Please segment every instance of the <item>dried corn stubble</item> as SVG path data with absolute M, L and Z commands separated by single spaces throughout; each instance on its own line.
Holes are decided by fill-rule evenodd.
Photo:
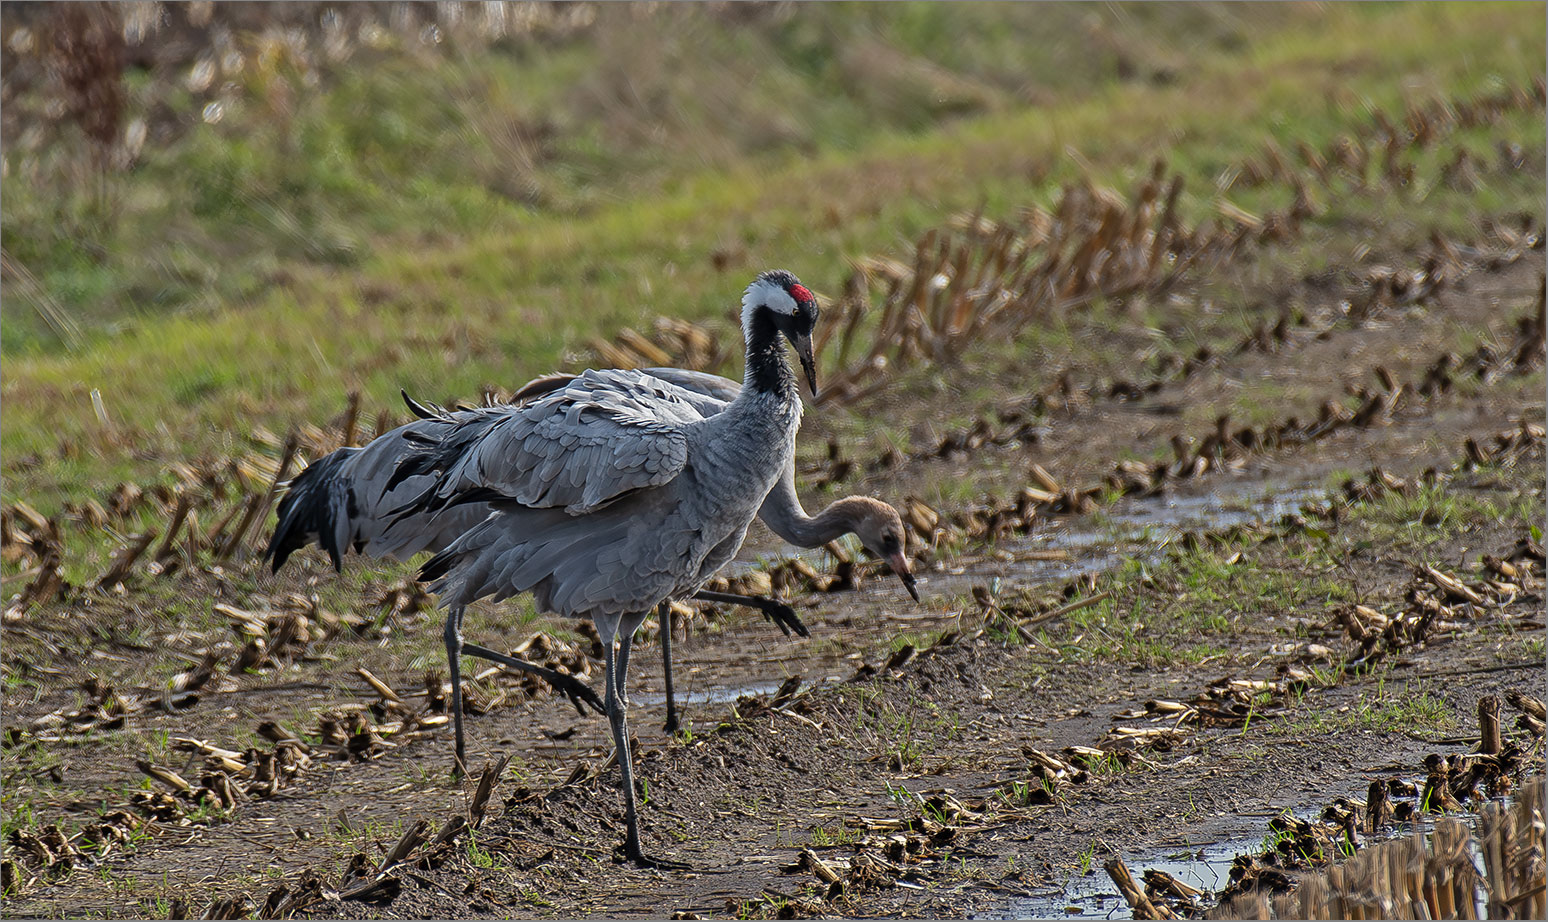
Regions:
M 1221 904 L 1207 914 L 1206 918 L 1475 918 L 1479 891 L 1485 895 L 1490 918 L 1538 918 L 1544 909 L 1541 831 L 1543 822 L 1543 783 L 1540 775 L 1525 785 L 1514 806 L 1487 806 L 1476 826 L 1477 841 L 1464 825 L 1451 819 L 1439 822 L 1428 842 L 1423 834 L 1364 848 L 1350 861 L 1302 878 L 1293 892 L 1271 897 L 1263 892 L 1264 875 L 1277 872 L 1247 856 L 1238 857 Z M 1486 874 L 1479 874 L 1471 854 L 1482 853 Z M 1270 890 L 1287 890 L 1271 884 Z

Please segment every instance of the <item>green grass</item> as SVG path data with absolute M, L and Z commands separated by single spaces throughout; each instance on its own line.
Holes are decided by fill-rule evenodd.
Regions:
M 1210 641 L 1199 626 L 1202 619 L 1193 613 L 1207 606 L 1190 595 L 1179 596 L 1181 605 L 1169 605 L 1138 590 L 1145 568 L 1137 563 L 1123 567 L 1111 580 L 1114 597 L 1067 615 L 1066 625 L 1056 631 L 1044 630 L 1037 635 L 1045 647 L 1058 650 L 1062 656 L 1076 662 L 1120 662 L 1154 667 L 1197 664 L 1227 655 L 1226 647 Z
M 580 119 L 552 162 L 582 171 L 586 143 L 599 151 L 587 171 L 543 179 L 558 192 L 537 206 L 490 190 L 490 137 L 471 122 L 489 99 L 555 113 L 580 105 L 554 89 L 595 63 L 582 49 L 508 60 L 476 51 L 429 68 L 383 61 L 341 74 L 325 91 L 298 99 L 287 134 L 246 131 L 264 112 L 233 112 L 214 130 L 197 129 L 115 182 L 116 190 L 65 195 L 62 186 L 7 173 L 5 247 L 70 311 L 102 308 L 74 350 L 29 331 L 25 298 L 6 311 L 3 450 L 8 491 L 51 513 L 67 498 L 95 494 L 123 479 L 155 479 L 169 457 L 216 457 L 245 449 L 255 426 L 276 430 L 338 414 L 350 389 L 363 390 L 368 417 L 396 403 L 397 388 L 445 400 L 574 363 L 577 345 L 662 313 L 725 325 L 739 290 L 758 267 L 787 264 L 832 297 L 850 259 L 874 252 L 904 252 L 918 232 L 979 204 L 996 214 L 1054 198 L 1062 184 L 1083 175 L 1127 187 L 1160 149 L 1190 181 L 1184 207 L 1196 217 L 1211 210 L 1213 180 L 1270 136 L 1325 141 L 1361 122 L 1368 105 L 1394 110 L 1405 96 L 1466 94 L 1543 71 L 1540 31 L 1541 6 L 1333 6 L 1255 28 L 1224 29 L 1221 40 L 1160 39 L 1145 53 L 1181 63 L 1166 80 L 1097 81 L 1076 92 L 1078 68 L 1038 64 L 1055 92 L 1020 101 L 989 74 L 1022 46 L 998 32 L 953 62 L 950 36 L 985 19 L 943 27 L 930 7 L 844 14 L 884 18 L 883 44 L 923 48 L 990 89 L 979 103 L 913 121 L 872 98 L 817 104 L 814 89 L 832 79 L 839 42 L 803 52 L 801 16 L 779 26 L 780 67 L 803 77 L 794 122 L 808 126 L 813 140 L 760 144 L 740 140 L 700 157 L 652 148 L 619 165 L 618 119 Z M 1123 7 L 1104 13 L 1131 45 L 1164 12 Z M 715 108 L 673 113 L 689 142 L 715 136 Z M 742 255 L 725 273 L 710 265 L 709 251 L 728 246 Z M 786 79 L 775 72 L 755 93 L 782 99 Z M 841 130 L 858 110 L 874 114 L 850 135 Z M 91 389 L 102 392 L 107 423 L 91 410 Z M 509 87 L 530 79 L 530 94 L 513 103 Z M 1185 10 L 1167 35 L 1187 34 Z M 1267 204 L 1232 192 L 1250 210 Z
M 1373 534 L 1398 541 L 1406 549 L 1418 551 L 1451 541 L 1458 530 L 1466 530 L 1470 523 L 1482 521 L 1500 521 L 1513 523 L 1523 534 L 1534 521 L 1540 520 L 1542 512 L 1541 496 L 1525 492 L 1507 491 L 1463 490 L 1442 484 L 1421 487 L 1408 496 L 1395 492 L 1384 493 L 1372 506 L 1367 517 Z
M 15 793 L 7 794 L 3 817 L 0 821 L 0 834 L 8 838 L 15 832 L 30 832 L 40 825 L 40 821 L 33 809 L 33 805 L 30 801 L 20 799 Z
M 831 826 L 823 825 L 814 826 L 811 831 L 811 842 L 813 846 L 819 848 L 840 847 L 854 844 L 860 841 L 863 837 L 859 831 L 846 825 L 841 821 L 834 821 Z
M 1515 662 L 1543 660 L 1548 652 L 1548 642 L 1542 636 L 1519 636 L 1514 637 L 1499 645 L 1494 655 L 1504 662 Z
M 1253 555 L 1229 545 L 1223 548 L 1205 547 L 1180 555 L 1173 575 L 1187 593 L 1190 604 L 1182 619 L 1205 633 L 1229 633 L 1241 616 L 1254 614 L 1267 609 L 1290 610 L 1310 604 L 1326 606 L 1351 599 L 1347 582 L 1331 572 L 1313 576 L 1304 570 L 1288 571 L 1262 566 Z
M 1273 734 L 1295 736 L 1323 736 L 1354 731 L 1401 734 L 1439 733 L 1456 728 L 1461 723 L 1451 704 L 1444 698 L 1423 688 L 1423 682 L 1404 682 L 1397 688 L 1389 687 L 1383 674 L 1373 685 L 1362 687 L 1355 702 L 1348 706 L 1335 709 L 1327 707 L 1309 707 L 1269 725 Z
M 480 848 L 470 835 L 465 850 L 470 864 L 474 867 L 482 869 L 493 869 L 497 867 L 497 861 L 493 853 L 486 849 Z
M 128 182 L 82 175 L 68 128 L 54 146 L 19 148 L 8 185 L 7 254 L 39 275 L 65 310 L 91 328 L 120 318 L 178 309 L 206 310 L 253 295 L 285 264 L 352 265 L 386 245 L 448 242 L 535 214 L 592 214 L 633 196 L 670 194 L 709 169 L 778 165 L 821 151 L 859 151 L 883 134 L 925 134 L 964 116 L 1022 109 L 1038 98 L 1085 96 L 1115 83 L 1117 57 L 1187 59 L 1201 51 L 1246 48 L 1257 33 L 1313 17 L 1294 8 L 1246 10 L 1216 3 L 1175 9 L 1054 7 L 831 4 L 790 14 L 753 12 L 750 23 L 671 6 L 643 17 L 625 8 L 600 8 L 595 25 L 573 41 L 528 41 L 517 46 L 465 39 L 440 56 L 413 52 L 397 35 L 385 50 L 359 49 L 348 65 L 324 67 L 317 92 L 297 80 L 311 66 L 279 53 L 258 56 L 233 78 L 240 89 L 215 125 L 189 118 L 176 145 L 149 145 Z M 174 80 L 133 70 L 127 77 L 128 118 L 158 111 L 196 113 L 202 104 Z M 8 349 L 47 347 L 29 311 L 6 320 Z M 25 112 L 43 108 L 42 93 L 23 91 L 15 103 Z
M 1082 876 L 1089 874 L 1093 870 L 1098 843 L 1094 838 L 1087 847 L 1081 851 L 1077 857 L 1079 872 Z
M 1375 553 L 1386 559 L 1414 564 L 1436 561 L 1445 569 L 1458 539 L 1504 523 L 1508 532 L 1526 534 L 1541 511 L 1541 493 L 1521 487 L 1522 470 L 1482 469 L 1404 495 L 1391 491 L 1370 502 L 1345 505 L 1340 523 L 1322 528 L 1239 529 L 1210 534 L 1198 542 L 1164 541 L 1147 531 L 1140 540 L 1146 546 L 1166 549 L 1164 555 L 1130 559 L 1102 576 L 1098 586 L 1112 596 L 1035 630 L 1036 645 L 1069 661 L 1137 664 L 1153 667 L 1229 659 L 1246 637 L 1307 639 L 1307 625 L 1325 622 L 1333 610 L 1358 602 L 1374 604 L 1369 576 L 1349 564 L 1353 557 Z M 1425 709 L 1446 704 L 1438 698 L 1408 697 L 1389 701 L 1378 685 L 1377 700 L 1342 719 L 1325 713 L 1317 718 L 1338 726 L 1386 729 L 1407 724 L 1422 726 L 1446 723 L 1451 716 Z M 1500 629 L 1495 655 L 1503 662 L 1518 662 L 1541 654 L 1542 638 Z M 1308 664 L 1319 685 L 1330 688 L 1341 680 L 1343 667 L 1336 659 L 1334 665 Z M 1019 632 L 991 623 L 985 626 L 996 641 L 1017 647 L 1024 642 Z M 1327 476 L 1324 494 L 1336 501 L 1348 472 Z M 977 604 L 965 596 L 954 600 L 957 606 L 972 610 Z M 1094 524 L 1104 528 L 1100 512 Z
M 1359 708 L 1357 712 L 1360 725 L 1376 731 L 1389 732 L 1412 732 L 1417 729 L 1444 730 L 1456 726 L 1458 721 L 1449 702 L 1426 691 L 1411 695 L 1406 687 L 1401 697 L 1372 706 Z

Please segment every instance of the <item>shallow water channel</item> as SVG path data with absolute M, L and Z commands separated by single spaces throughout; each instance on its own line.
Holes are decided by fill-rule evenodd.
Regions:
M 1031 919 L 1094 918 L 1123 919 L 1132 918 L 1132 912 L 1098 859 L 1093 859 L 1093 866 L 1086 872 L 1073 874 L 1062 886 L 1028 897 L 1015 898 L 1009 903 L 1003 916 L 987 916 L 983 918 Z M 1228 885 L 1232 861 L 1238 854 L 1261 851 L 1263 836 L 1244 835 L 1190 850 L 1182 847 L 1163 848 L 1122 856 L 1139 882 L 1145 870 L 1164 871 L 1183 883 L 1209 893 L 1216 893 Z
M 1123 499 L 1104 509 L 1099 526 L 1087 518 L 1054 518 L 1033 533 L 997 543 L 989 555 L 965 555 L 947 562 L 944 568 L 918 571 L 920 593 L 934 597 L 967 595 L 976 584 L 1026 588 L 1062 581 L 1085 573 L 1106 571 L 1131 559 L 1156 560 L 1186 532 L 1223 528 L 1255 521 L 1270 522 L 1326 496 L 1326 489 L 1303 484 L 1224 483 L 1210 493 Z M 701 681 L 692 671 L 691 645 L 681 653 L 686 667 L 678 673 L 678 701 L 683 704 L 720 704 L 776 690 L 792 668 L 803 669 L 814 684 L 852 674 L 858 653 L 840 657 L 805 652 L 789 657 L 765 654 L 758 661 L 757 675 L 745 672 L 735 685 Z M 878 631 L 923 630 L 952 622 L 957 612 L 921 609 L 911 605 L 891 576 L 877 576 L 857 591 L 880 595 L 894 603 L 873 628 Z M 789 555 L 788 545 L 780 555 L 737 560 L 727 567 L 727 573 L 747 572 Z M 794 552 L 820 570 L 832 565 L 826 551 L 819 548 Z M 664 694 L 654 689 L 636 694 L 635 702 L 653 708 L 664 705 Z M 835 606 L 845 597 L 833 596 Z
M 1203 892 L 1205 902 L 1227 886 L 1234 857 L 1244 854 L 1259 854 L 1264 850 L 1270 816 L 1251 817 L 1243 816 L 1241 822 L 1244 833 L 1196 845 L 1165 847 L 1128 852 L 1120 856 L 1142 886 L 1144 871 L 1159 870 Z M 1097 858 L 1090 869 L 1082 873 L 1072 873 L 1063 885 L 1026 897 L 1012 898 L 1003 912 L 978 917 L 1000 919 L 1073 919 L 1082 918 L 1133 919 L 1132 911 Z M 1394 826 L 1376 841 L 1389 841 L 1421 833 L 1428 839 L 1434 829 L 1435 817 L 1421 814 L 1416 820 Z M 1321 814 L 1321 808 L 1308 807 L 1285 811 L 1303 820 L 1316 821 Z M 1485 873 L 1483 859 L 1474 841 L 1470 854 L 1481 878 Z M 1471 825 L 1479 815 L 1473 812 L 1452 812 L 1446 816 Z M 1364 790 L 1356 787 L 1333 794 L 1358 798 Z M 1477 918 L 1487 918 L 1484 900 L 1476 906 Z M 1407 780 L 1422 782 L 1422 778 L 1413 777 Z M 1507 806 L 1513 798 L 1507 797 L 1503 801 Z M 1367 839 L 1367 845 L 1377 842 Z
M 1130 559 L 1155 560 L 1187 532 L 1222 529 L 1251 522 L 1272 522 L 1326 496 L 1326 489 L 1301 484 L 1269 486 L 1240 484 L 1197 495 L 1124 499 L 1103 510 L 1100 525 L 1093 525 L 1089 519 L 1052 519 L 1048 526 L 1023 537 L 998 543 L 991 556 L 956 560 L 944 571 L 920 573 L 920 592 L 967 592 L 969 585 L 997 576 L 1023 589 L 1113 568 Z
M 715 685 L 694 690 L 676 692 L 675 697 L 679 706 L 694 706 L 732 703 L 744 696 L 770 695 L 777 691 L 783 683 L 779 681 L 759 681 L 728 686 Z M 666 698 L 664 692 L 656 693 L 646 692 L 631 695 L 632 702 L 649 707 L 664 706 Z

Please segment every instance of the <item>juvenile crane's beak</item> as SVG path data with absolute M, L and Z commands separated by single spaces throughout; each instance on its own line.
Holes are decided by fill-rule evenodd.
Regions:
M 793 343 L 810 387 L 812 396 L 816 397 L 818 389 L 817 384 L 815 363 L 813 354 L 811 337 L 809 333 L 799 333 L 793 339 Z
M 921 601 L 916 586 L 916 577 L 912 574 L 907 557 L 901 550 L 885 558 L 889 566 L 903 583 L 907 591 L 917 604 Z

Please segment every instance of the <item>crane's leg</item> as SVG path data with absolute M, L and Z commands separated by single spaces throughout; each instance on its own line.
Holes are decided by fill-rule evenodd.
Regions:
M 706 591 L 700 591 L 692 597 L 696 600 L 752 607 L 778 626 L 788 636 L 794 631 L 804 638 L 811 635 L 792 607 L 775 600 L 754 596 Z M 671 650 L 672 638 L 670 603 L 664 602 L 657 608 L 661 621 L 661 631 L 667 717 L 664 729 L 669 734 L 677 733 L 679 722 L 675 700 Z
M 707 591 L 699 591 L 692 598 L 697 600 L 746 606 L 759 611 L 767 619 L 773 622 L 788 636 L 793 631 L 803 637 L 807 637 L 811 634 L 792 607 L 776 600 L 738 594 Z
M 626 839 L 624 845 L 624 856 L 639 867 L 667 870 L 687 870 L 688 866 L 680 863 L 651 858 L 643 853 L 639 839 L 637 807 L 625 704 L 617 691 L 624 685 L 623 658 L 615 655 L 613 643 L 607 632 L 599 630 L 603 637 L 607 678 L 606 706 L 616 750 L 617 760 L 621 773 L 621 787 L 626 817 Z
M 617 672 L 617 692 L 619 699 L 626 708 L 629 703 L 626 684 L 626 679 L 632 643 L 632 633 L 623 635 L 621 631 L 622 636 L 618 637 Z
M 455 757 L 453 769 L 453 778 L 460 778 L 466 773 L 465 746 L 463 723 L 462 691 L 460 680 L 460 656 L 462 652 L 461 628 L 464 608 L 459 605 L 448 610 L 444 632 L 451 686 L 450 708 L 454 724 L 455 744 Z
M 660 632 L 663 660 L 667 717 L 664 729 L 667 734 L 675 734 L 678 729 L 678 717 L 675 703 L 672 664 L 673 623 L 670 602 L 663 602 L 656 608 L 661 622 Z
M 606 714 L 605 704 L 588 685 L 576 677 L 550 669 L 471 643 L 463 643 L 461 649 L 464 654 L 491 661 L 518 671 L 530 673 L 542 679 L 576 706 L 578 713 L 584 715 L 586 706 L 592 707 L 598 714 Z

